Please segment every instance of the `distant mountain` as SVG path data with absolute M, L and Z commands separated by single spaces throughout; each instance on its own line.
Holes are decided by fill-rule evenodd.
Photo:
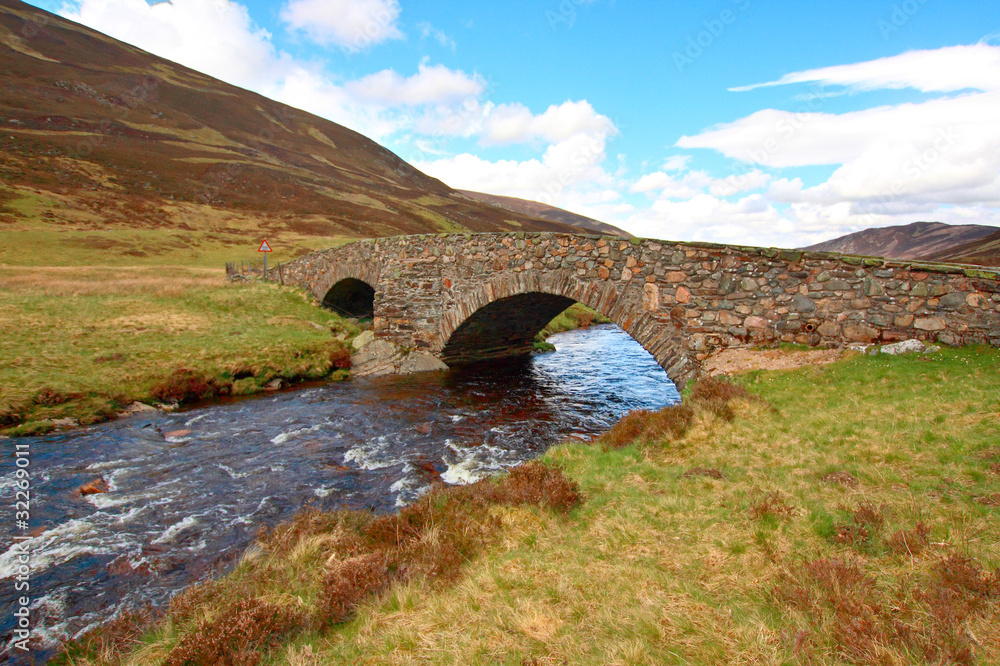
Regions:
M 1000 267 L 1000 229 L 993 233 L 979 238 L 973 241 L 924 257 L 928 259 L 947 262 L 975 264 L 987 266 Z
M 529 216 L 567 224 L 587 230 L 593 233 L 631 238 L 632 235 L 617 227 L 600 221 L 536 201 L 464 190 L 458 190 L 463 194 L 478 201 Z
M 828 251 L 905 259 L 935 259 L 943 261 L 958 248 L 963 248 L 959 254 L 965 263 L 984 263 L 971 259 L 994 257 L 997 249 L 992 249 L 993 255 L 988 250 L 980 257 L 976 249 L 989 237 L 997 235 L 998 227 L 978 225 L 952 225 L 936 222 L 918 222 L 906 225 L 868 229 L 804 248 L 813 251 Z M 947 261 L 961 261 L 956 258 Z
M 15 0 L 0 0 L 0 225 L 6 237 L 0 248 L 0 263 L 21 261 L 17 247 L 44 247 L 53 260 L 74 256 L 78 262 L 94 261 L 86 252 L 150 261 L 199 256 L 207 263 L 228 247 L 243 249 L 264 236 L 291 253 L 328 245 L 335 239 L 432 232 L 513 230 L 580 231 L 572 223 L 481 203 L 422 173 L 385 148 L 348 128 L 220 81 Z

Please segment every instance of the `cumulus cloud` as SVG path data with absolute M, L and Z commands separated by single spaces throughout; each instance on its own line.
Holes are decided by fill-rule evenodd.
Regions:
M 439 65 L 428 65 L 422 62 L 418 67 L 418 73 L 410 77 L 403 77 L 393 70 L 384 70 L 347 83 L 343 87 L 357 100 L 384 106 L 414 106 L 426 104 L 452 104 L 470 97 L 476 97 L 484 92 L 486 85 L 482 78 L 476 74 L 471 75 Z
M 490 110 L 484 121 L 483 137 L 486 142 L 494 144 L 523 143 L 539 139 L 549 143 L 558 143 L 581 133 L 606 136 L 616 132 L 614 125 L 610 119 L 596 112 L 590 103 L 584 101 L 567 101 L 558 105 L 551 105 L 541 115 L 534 115 L 526 106 L 516 103 L 499 105 Z
M 469 153 L 436 160 L 417 162 L 416 167 L 454 187 L 536 200 L 558 206 L 576 205 L 575 211 L 587 215 L 592 206 L 612 202 L 609 192 L 617 180 L 605 170 L 607 141 L 619 132 L 610 119 L 596 112 L 589 102 L 582 100 L 553 105 L 537 115 L 521 104 L 471 105 L 466 110 L 466 128 L 474 128 L 482 143 L 489 145 L 542 142 L 547 145 L 541 157 L 524 160 L 488 160 Z
M 280 17 L 291 29 L 303 32 L 310 40 L 322 45 L 334 45 L 348 51 L 359 51 L 391 39 L 401 39 L 404 35 L 397 26 L 401 9 L 397 0 L 291 0 L 281 10 Z

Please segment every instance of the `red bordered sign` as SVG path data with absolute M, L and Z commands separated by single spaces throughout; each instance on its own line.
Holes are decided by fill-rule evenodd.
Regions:
M 258 247 L 258 252 L 271 252 L 272 250 L 267 241 L 268 240 L 263 240 L 259 248 Z

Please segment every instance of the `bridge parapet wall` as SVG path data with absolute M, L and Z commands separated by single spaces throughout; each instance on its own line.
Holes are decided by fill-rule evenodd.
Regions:
M 990 269 L 778 249 L 546 233 L 414 235 L 367 240 L 308 255 L 285 267 L 285 281 L 305 286 L 321 299 L 333 284 L 347 276 L 365 280 L 375 288 L 375 327 L 378 335 L 410 348 L 422 348 L 439 355 L 456 329 L 480 307 L 501 298 L 532 292 L 550 293 L 580 301 L 612 318 L 650 351 L 675 379 L 695 375 L 699 361 L 716 349 L 753 343 L 794 342 L 809 345 L 840 345 L 852 342 L 890 342 L 912 338 L 952 345 L 979 343 L 1000 347 L 1000 274 Z

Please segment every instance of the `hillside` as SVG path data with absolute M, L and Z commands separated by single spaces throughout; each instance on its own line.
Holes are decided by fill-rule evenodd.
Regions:
M 873 256 L 881 256 L 904 259 L 927 259 L 936 258 L 941 260 L 952 250 L 959 247 L 968 247 L 963 256 L 970 258 L 978 256 L 974 249 L 978 243 L 997 231 L 996 227 L 977 225 L 952 225 L 936 222 L 918 222 L 906 225 L 868 229 L 804 248 L 813 251 L 830 251 Z M 983 263 L 980 261 L 969 261 L 969 263 Z
M 967 243 L 949 248 L 945 250 L 929 255 L 923 258 L 939 261 L 974 264 L 1000 267 L 1000 229 L 995 232 Z
M 391 152 L 350 129 L 217 80 L 15 0 L 0 0 L 0 223 L 6 241 L 0 249 L 0 263 L 215 263 L 254 254 L 261 237 L 270 239 L 277 260 L 348 238 L 448 231 L 542 230 L 578 231 L 564 223 L 478 203 L 412 167 Z
M 518 213 L 534 217 L 567 224 L 595 233 L 630 238 L 630 234 L 614 226 L 589 217 L 584 216 L 539 202 L 512 197 L 502 196 L 464 190 L 458 190 L 463 194 L 478 201 Z

